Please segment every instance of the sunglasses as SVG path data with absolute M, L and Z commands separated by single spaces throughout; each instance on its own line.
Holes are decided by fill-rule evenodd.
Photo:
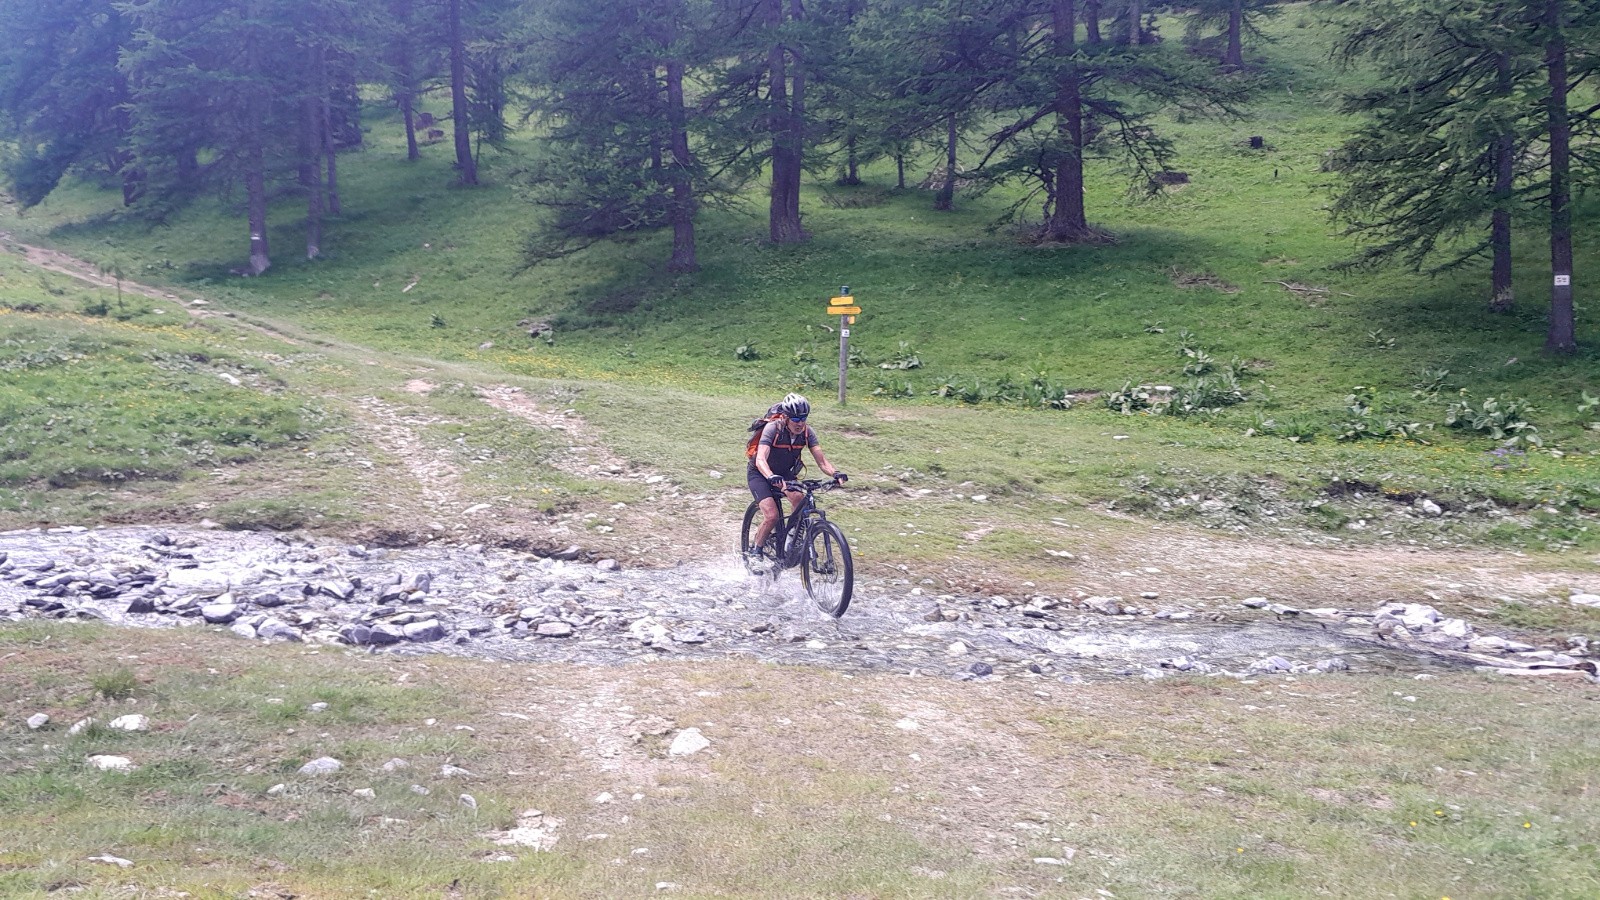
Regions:
M 796 417 L 790 416 L 788 421 L 792 423 L 797 423 L 804 424 L 807 417 L 802 416 Z

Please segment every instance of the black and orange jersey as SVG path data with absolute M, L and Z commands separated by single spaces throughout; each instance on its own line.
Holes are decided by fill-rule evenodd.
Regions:
M 770 447 L 768 458 L 770 471 L 776 475 L 793 478 L 802 466 L 801 454 L 804 449 L 817 447 L 818 441 L 815 433 L 808 424 L 801 433 L 796 434 L 789 429 L 787 419 L 768 422 L 760 434 L 759 444 Z M 749 465 L 750 471 L 757 471 L 753 457 Z

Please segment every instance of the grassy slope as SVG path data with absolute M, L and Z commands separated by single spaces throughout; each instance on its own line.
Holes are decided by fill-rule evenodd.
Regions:
M 1600 887 L 1592 861 L 1600 814 L 1590 783 L 1600 759 L 1594 688 L 1451 673 L 1424 683 L 1396 675 L 1261 683 L 1223 679 L 1075 686 L 1023 680 L 976 684 L 724 662 L 593 667 L 506 666 L 482 660 L 401 657 L 259 646 L 196 630 L 129 632 L 92 625 L 33 623 L 0 625 L 0 814 L 0 894 L 41 898 L 70 885 L 90 898 L 188 891 L 194 896 L 643 897 L 669 881 L 679 896 L 833 897 L 1112 896 L 1228 897 L 1592 897 Z M 560 823 L 551 853 L 494 846 L 483 832 L 509 827 L 529 807 Z M 135 711 L 151 717 L 151 732 L 63 731 L 85 715 L 105 720 Z M 676 728 L 699 727 L 713 745 L 693 758 L 667 758 L 666 746 Z M 101 753 L 124 755 L 142 767 L 132 774 L 93 772 L 83 759 Z M 301 763 L 327 754 L 345 763 L 332 777 L 297 776 Z M 42 710 L 53 718 L 44 732 L 29 732 L 22 719 Z M 105 853 L 134 861 L 131 870 L 86 860 Z M 380 768 L 395 756 L 411 765 L 398 773 Z M 442 777 L 446 762 L 473 774 Z
M 1177 334 L 1188 328 L 1214 357 L 1257 360 L 1251 401 L 1208 423 L 1118 417 L 1086 407 L 1063 414 L 949 408 L 950 401 L 874 402 L 871 421 L 851 414 L 853 433 L 833 438 L 834 453 L 848 469 L 907 468 L 1036 498 L 1095 503 L 1112 500 L 1164 515 L 1163 500 L 1210 490 L 1283 492 L 1310 522 L 1339 527 L 1360 511 L 1311 505 L 1325 484 L 1353 479 L 1383 486 L 1394 496 L 1422 492 L 1462 503 L 1486 495 L 1518 507 L 1570 503 L 1593 508 L 1600 481 L 1592 462 L 1598 435 L 1581 429 L 1575 403 L 1596 372 L 1593 349 L 1565 361 L 1541 356 L 1541 249 L 1528 233 L 1518 255 L 1523 311 L 1506 318 L 1483 313 L 1481 271 L 1431 280 L 1397 273 L 1335 274 L 1327 266 L 1348 253 L 1321 212 L 1319 160 L 1338 140 L 1342 121 L 1328 113 L 1337 83 L 1319 62 L 1325 37 L 1297 7 L 1277 21 L 1269 92 L 1247 124 L 1168 123 L 1193 183 L 1150 204 L 1127 201 L 1124 182 L 1102 164 L 1091 173 L 1090 215 L 1120 236 L 1114 246 L 1038 248 L 986 229 L 1010 199 L 1003 191 L 965 201 L 957 214 L 933 214 L 926 194 L 888 192 L 885 172 L 854 193 L 816 184 L 806 214 L 815 238 L 799 248 L 766 245 L 756 195 L 745 213 L 707 211 L 702 218 L 703 273 L 675 280 L 652 272 L 662 239 L 601 247 L 533 270 L 519 270 L 519 246 L 534 211 L 517 197 L 515 157 L 488 157 L 484 189 L 454 190 L 443 144 L 414 166 L 403 162 L 394 118 L 376 115 L 367 151 L 343 159 L 344 217 L 330 224 L 322 261 L 296 259 L 297 211 L 290 197 L 277 205 L 274 222 L 275 267 L 267 278 L 245 282 L 225 275 L 240 249 L 241 220 L 234 205 L 201 203 L 159 227 L 119 216 L 113 194 L 76 184 L 7 226 L 94 259 L 118 257 L 136 277 L 174 279 L 238 309 L 373 347 L 500 373 L 582 381 L 581 409 L 615 434 L 619 451 L 683 475 L 727 467 L 744 415 L 787 387 L 808 353 L 826 374 L 835 339 L 823 329 L 822 297 L 849 282 L 866 309 L 852 343 L 874 362 L 909 342 L 926 365 L 902 375 L 923 390 L 937 377 L 994 378 L 1040 371 L 1071 389 L 1107 390 L 1131 379 L 1178 380 Z M 1422 368 L 1446 368 L 1476 395 L 1533 397 L 1544 433 L 1568 454 L 1502 461 L 1485 455 L 1493 444 L 1436 432 L 1436 445 L 1334 444 L 1329 437 L 1352 385 L 1372 385 L 1408 421 L 1442 421 L 1445 397 L 1416 400 L 1409 391 Z M 1242 435 L 1256 417 L 1299 418 L 1324 432 L 1310 447 Z M 1578 522 L 1489 534 L 1532 546 L 1562 547 L 1593 540 Z M 619 436 L 671 410 L 683 445 L 632 447 Z M 529 341 L 516 324 L 528 316 L 558 323 L 555 346 Z M 1215 276 L 1238 293 L 1175 286 L 1173 273 Z M 1324 286 L 1326 300 L 1304 301 L 1277 281 Z M 869 366 L 851 375 L 858 403 L 881 374 Z M 764 357 L 741 363 L 732 349 L 753 342 Z M 1257 132 L 1271 151 L 1254 154 L 1238 145 Z M 882 203 L 835 209 L 822 195 Z M 1595 323 L 1580 321 L 1581 343 L 1600 345 Z M 1580 259 L 1600 255 L 1581 235 Z M 1021 509 L 1022 528 L 1041 510 Z

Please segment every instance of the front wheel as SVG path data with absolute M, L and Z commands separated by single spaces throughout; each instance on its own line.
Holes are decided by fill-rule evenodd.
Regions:
M 842 529 L 831 523 L 822 523 L 809 530 L 805 537 L 805 545 L 801 569 L 803 583 L 808 593 L 821 611 L 835 618 L 841 617 L 849 607 L 853 590 L 853 564 L 850 550 Z
M 763 547 L 765 569 L 760 571 L 752 568 L 752 561 L 748 554 L 763 519 L 758 501 L 753 501 L 748 506 L 742 520 L 739 550 L 742 563 L 750 574 L 775 578 L 779 570 L 779 563 L 776 550 L 777 538 L 781 528 L 774 528 Z

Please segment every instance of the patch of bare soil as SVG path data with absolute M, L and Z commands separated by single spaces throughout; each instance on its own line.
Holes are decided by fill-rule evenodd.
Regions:
M 1304 607 L 1366 606 L 1388 598 L 1489 606 L 1496 601 L 1544 598 L 1594 583 L 1596 575 L 1577 558 L 1568 566 L 1552 565 L 1550 559 L 1533 559 L 1515 552 L 1372 545 L 1341 547 L 1275 538 L 1243 537 L 1116 516 L 1105 531 L 1079 530 L 1057 542 L 1070 556 L 1040 558 L 1036 575 L 980 565 L 951 571 L 954 583 L 1003 592 L 1018 592 L 1023 579 L 1059 590 L 1062 583 L 1087 593 L 1135 598 L 1149 591 L 1166 600 L 1265 597 Z
M 47 270 L 81 280 L 102 288 L 117 289 L 119 283 L 115 276 L 101 272 L 100 268 L 85 261 L 55 250 L 26 244 L 14 240 L 10 232 L 0 232 L 0 240 L 6 243 L 17 254 L 22 256 L 31 264 Z M 122 292 L 158 299 L 178 301 L 179 297 L 172 293 L 124 278 L 120 282 Z
M 520 388 L 504 384 L 477 388 L 477 395 L 488 405 L 539 428 L 560 433 L 567 443 L 566 453 L 552 463 L 561 472 L 584 479 L 641 483 L 656 488 L 660 503 L 619 510 L 617 532 L 642 536 L 651 549 L 641 561 L 667 566 L 727 552 L 737 528 L 728 515 L 726 498 L 684 491 L 663 474 L 624 459 L 613 452 L 587 422 L 573 410 L 538 401 Z M 670 518 L 674 522 L 692 521 L 700 527 L 674 530 L 670 537 L 661 537 L 660 525 Z

